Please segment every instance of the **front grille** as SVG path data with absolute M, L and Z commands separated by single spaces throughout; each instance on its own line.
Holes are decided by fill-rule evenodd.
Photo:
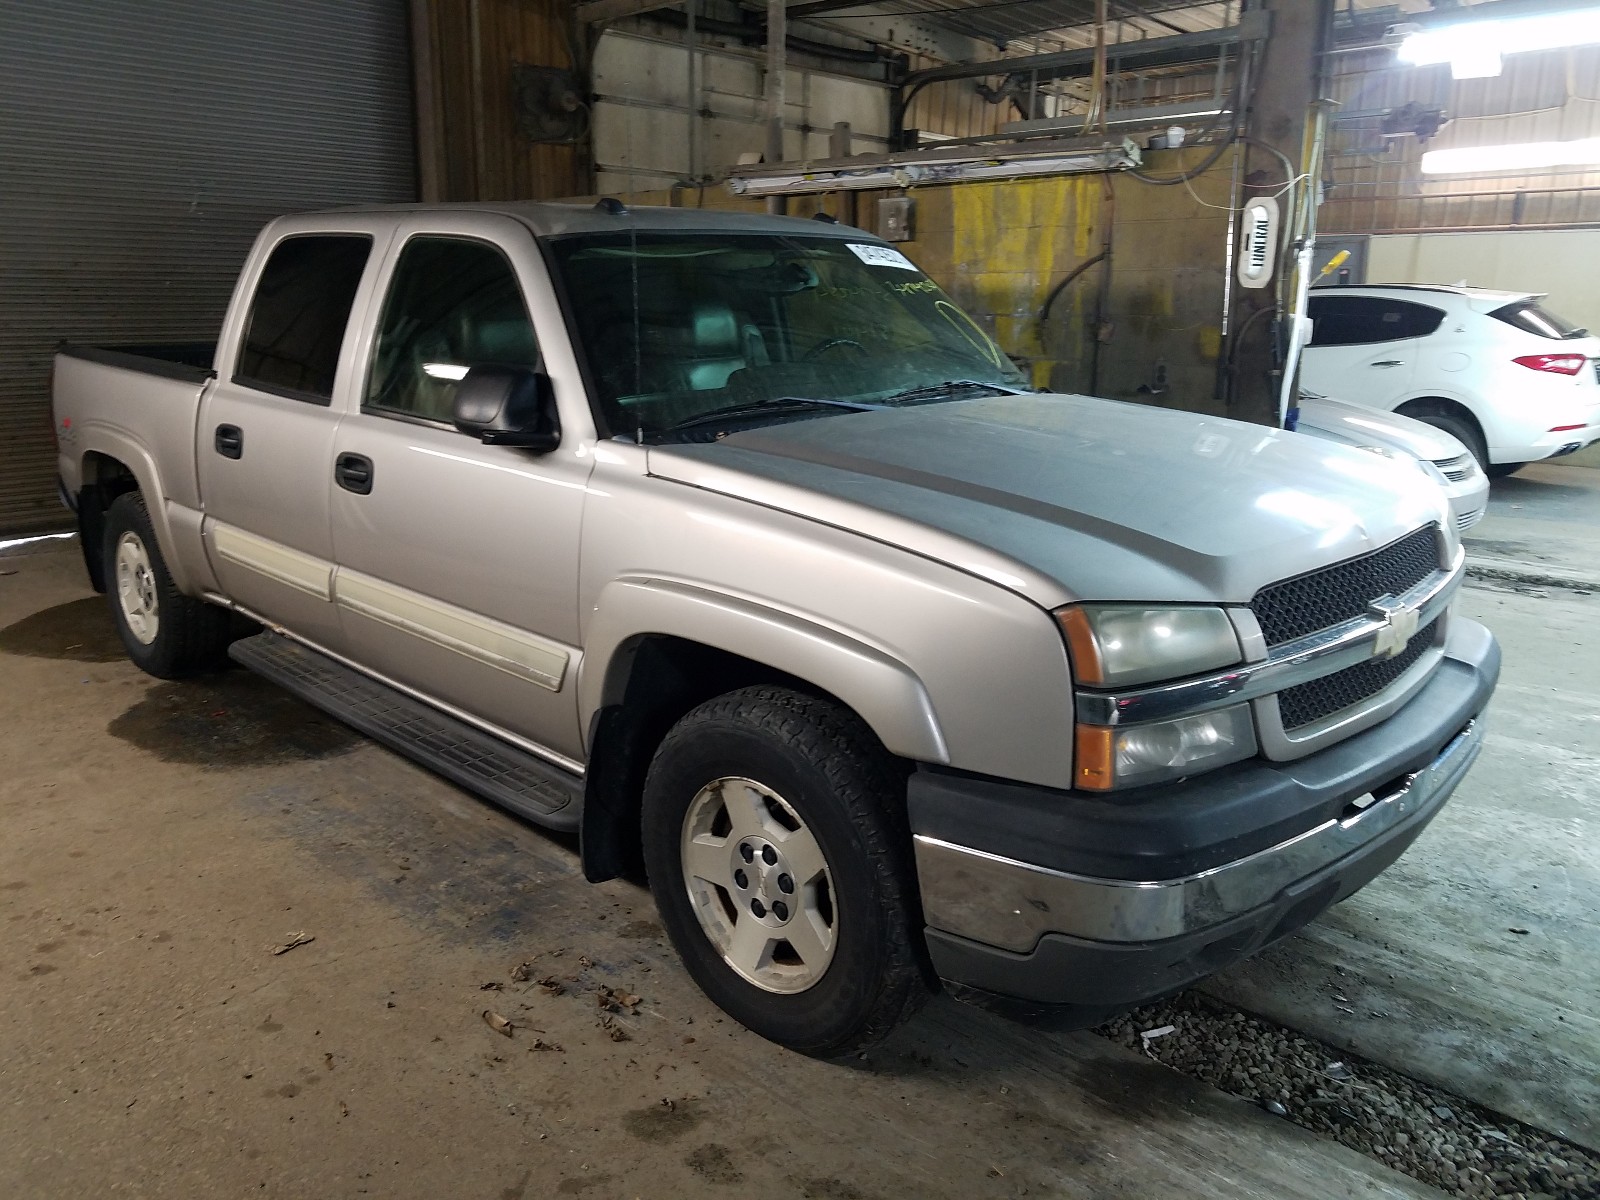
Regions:
M 1472 474 L 1471 457 L 1464 455 L 1445 460 L 1434 460 L 1434 464 L 1445 476 L 1449 481 L 1458 482 L 1464 480 Z
M 1370 602 L 1386 594 L 1401 595 L 1440 567 L 1437 526 L 1428 526 L 1372 553 L 1261 589 L 1250 604 L 1270 648 L 1354 618 L 1368 615 Z
M 1286 689 L 1278 694 L 1281 722 L 1286 732 L 1291 732 L 1358 704 L 1376 695 L 1400 678 L 1434 642 L 1435 623 L 1431 623 L 1417 632 L 1402 653 L 1392 658 L 1370 659 L 1324 677 Z

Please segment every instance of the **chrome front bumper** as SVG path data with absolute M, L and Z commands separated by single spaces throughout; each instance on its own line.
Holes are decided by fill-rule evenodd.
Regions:
M 1449 796 L 1482 749 L 1482 720 L 1468 722 L 1427 767 L 1356 799 L 1341 816 L 1249 856 L 1182 878 L 1144 881 L 1099 878 L 1056 871 L 919 834 L 913 838 L 925 917 L 932 929 L 1016 953 L 1030 953 L 1045 934 L 1055 933 L 1101 943 L 1152 943 L 1207 929 L 1269 904 L 1288 887 L 1383 841 L 1403 824 L 1425 823 Z

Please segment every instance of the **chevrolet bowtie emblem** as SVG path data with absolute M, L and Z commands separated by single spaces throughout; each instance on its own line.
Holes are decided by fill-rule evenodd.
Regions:
M 1382 622 L 1374 641 L 1373 658 L 1392 658 L 1401 654 L 1417 631 L 1419 623 L 1419 609 L 1407 605 L 1390 593 L 1369 602 L 1369 614 Z

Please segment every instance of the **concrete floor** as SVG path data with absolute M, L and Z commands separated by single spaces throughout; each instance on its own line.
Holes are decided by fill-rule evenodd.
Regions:
M 782 1053 L 719 1017 L 676 967 L 645 892 L 630 884 L 584 885 L 569 842 L 523 826 L 242 673 L 182 686 L 148 679 L 125 662 L 69 544 L 0 558 L 0 908 L 7 936 L 0 1004 L 0 1195 L 322 1196 L 661 1197 L 753 1193 L 766 1197 L 1361 1197 L 1437 1195 L 1389 1169 L 1089 1035 L 1046 1035 L 939 999 L 888 1044 L 847 1068 Z M 1484 758 L 1445 814 L 1394 871 L 1296 938 L 1216 985 L 1241 1004 L 1592 1146 L 1600 1045 L 1594 972 L 1600 689 L 1592 630 L 1600 601 L 1569 590 L 1468 589 L 1463 604 L 1502 635 L 1508 662 Z M 644 997 L 636 1012 L 603 1014 L 593 995 L 603 985 Z M 508 1040 L 483 1023 L 488 1008 L 520 1026 Z M 301 931 L 316 939 L 277 957 L 270 950 Z M 512 983 L 511 968 L 528 960 L 534 980 Z

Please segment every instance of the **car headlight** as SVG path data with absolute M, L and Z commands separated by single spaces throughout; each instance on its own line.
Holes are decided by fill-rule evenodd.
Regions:
M 1254 756 L 1257 750 L 1249 703 L 1243 703 L 1223 709 L 1155 723 L 1122 727 L 1096 726 L 1080 723 L 1077 727 L 1074 766 L 1075 786 L 1091 790 L 1104 790 L 1148 784 L 1197 773 Z
M 1095 604 L 1068 607 L 1055 613 L 1066 638 L 1076 683 L 1096 688 L 1121 688 L 1159 681 L 1169 681 L 1239 663 L 1243 654 L 1232 623 L 1224 609 L 1204 606 L 1150 606 Z M 1239 704 L 1225 709 L 1146 724 L 1119 726 L 1078 723 L 1075 730 L 1074 781 L 1077 787 L 1094 790 L 1121 788 L 1189 775 L 1253 756 L 1257 749 L 1249 704 Z
M 1238 663 L 1242 656 L 1236 633 L 1226 613 L 1220 608 L 1196 606 L 1166 607 L 1123 605 L 1080 605 L 1060 610 L 1056 615 L 1067 639 L 1076 681 L 1093 687 L 1117 687 L 1177 678 Z
M 1395 460 L 1402 460 L 1411 456 L 1405 455 L 1390 447 L 1374 445 L 1360 445 L 1359 449 Z

